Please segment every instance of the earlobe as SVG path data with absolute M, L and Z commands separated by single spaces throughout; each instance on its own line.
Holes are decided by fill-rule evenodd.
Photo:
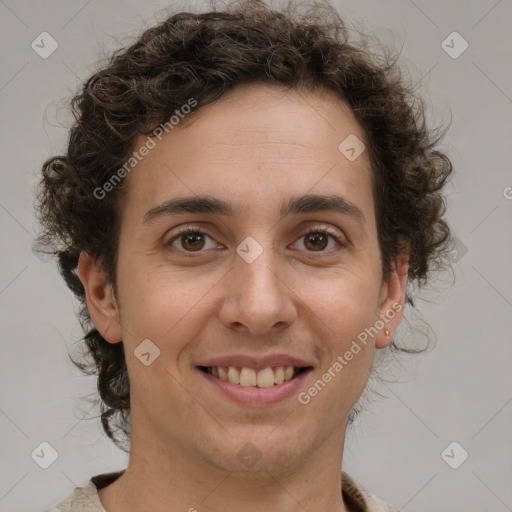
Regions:
M 409 265 L 407 253 L 402 253 L 397 258 L 390 277 L 383 287 L 381 302 L 379 306 L 380 320 L 384 325 L 375 339 L 375 346 L 380 349 L 388 346 L 392 341 L 401 319 L 405 303 L 405 297 Z
M 111 343 L 117 343 L 122 341 L 122 333 L 119 318 L 118 308 L 112 286 L 108 281 L 104 271 L 98 263 L 86 251 L 82 251 L 80 255 L 78 266 L 78 275 L 84 287 L 86 295 L 87 307 L 93 323 L 105 340 Z

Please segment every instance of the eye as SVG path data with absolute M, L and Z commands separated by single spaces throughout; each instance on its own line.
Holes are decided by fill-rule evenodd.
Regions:
M 204 249 L 210 249 L 218 247 L 215 241 L 208 235 L 199 229 L 192 227 L 186 227 L 182 229 L 166 243 L 166 247 L 170 247 L 173 250 L 182 251 L 188 253 L 200 253 Z M 345 247 L 346 244 L 343 238 L 332 232 L 324 228 L 312 228 L 300 237 L 299 241 L 304 240 L 303 244 L 304 248 L 299 248 L 299 250 L 304 250 L 308 252 L 329 252 L 328 246 L 330 241 L 334 241 L 334 246 L 330 250 L 334 250 L 338 247 Z M 206 238 L 210 240 L 210 247 L 208 247 Z
M 325 250 L 329 244 L 329 238 L 335 241 L 334 246 L 343 247 L 346 245 L 341 237 L 323 228 L 313 228 L 300 237 L 299 241 L 304 240 L 303 245 L 306 251 L 311 252 L 329 252 Z
M 213 241 L 211 237 L 205 233 L 195 228 L 188 227 L 183 229 L 176 235 L 169 240 L 165 245 L 175 249 L 187 252 L 200 252 L 206 245 L 205 237 Z M 206 247 L 206 249 L 210 248 L 214 248 L 218 245 L 212 242 L 211 247 Z

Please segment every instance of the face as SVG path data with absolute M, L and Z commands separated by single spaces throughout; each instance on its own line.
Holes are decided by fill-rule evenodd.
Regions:
M 126 177 L 126 192 L 122 206 L 117 278 L 118 288 L 115 300 L 94 263 L 85 256 L 79 268 L 93 322 L 109 343 L 124 342 L 131 392 L 132 436 L 139 432 L 139 443 L 157 442 L 161 450 L 215 467 L 236 471 L 290 467 L 326 450 L 341 450 L 348 414 L 366 385 L 375 349 L 390 343 L 383 331 L 395 332 L 405 285 L 404 267 L 396 268 L 389 281 L 383 282 L 372 191 L 372 176 L 367 150 L 352 161 L 337 148 L 350 134 L 365 142 L 365 135 L 348 106 L 328 92 L 288 92 L 271 85 L 241 86 L 200 111 L 190 124 L 174 127 Z M 241 459 L 248 441 L 262 462 L 252 469 Z M 385 328 L 378 320 L 385 314 Z

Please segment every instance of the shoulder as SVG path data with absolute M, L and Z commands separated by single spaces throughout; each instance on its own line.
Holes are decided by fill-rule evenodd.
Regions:
M 98 490 L 111 483 L 124 473 L 125 470 L 97 475 L 92 477 L 85 487 L 76 487 L 71 495 L 53 507 L 44 512 L 106 512 L 102 505 L 98 495 Z
M 342 491 L 343 497 L 347 505 L 355 512 L 398 512 L 398 510 L 375 496 L 355 480 L 346 473 L 342 471 L 341 477 L 342 485 Z

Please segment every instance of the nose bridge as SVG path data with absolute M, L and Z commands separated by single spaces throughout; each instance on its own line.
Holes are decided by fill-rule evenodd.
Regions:
M 257 239 L 248 236 L 237 248 L 237 254 L 234 261 L 227 292 L 222 309 L 223 315 L 223 323 L 232 327 L 242 325 L 255 334 L 262 334 L 269 331 L 276 325 L 280 326 L 292 322 L 294 317 L 294 310 L 290 295 L 290 291 L 279 274 L 281 267 L 278 256 L 275 252 L 271 235 L 266 236 L 262 235 Z
M 280 281 L 278 278 L 277 259 L 272 246 L 268 242 L 262 250 L 260 254 L 252 261 L 240 257 L 241 261 L 237 261 L 235 268 L 236 272 L 240 274 L 240 284 L 246 287 L 244 296 L 248 297 L 251 295 L 261 296 L 261 292 L 271 293 L 273 296 L 280 293 Z M 250 251 L 256 250 L 252 247 Z M 240 252 L 244 249 L 240 247 Z
M 282 284 L 278 278 L 277 259 L 272 241 L 271 235 L 267 236 L 259 236 L 259 241 L 249 236 L 241 243 L 237 249 L 237 253 L 239 257 L 235 264 L 234 272 L 236 272 L 237 278 L 237 282 L 242 288 L 242 297 L 256 303 L 261 302 L 263 306 L 266 301 L 275 301 L 282 292 L 281 287 Z

